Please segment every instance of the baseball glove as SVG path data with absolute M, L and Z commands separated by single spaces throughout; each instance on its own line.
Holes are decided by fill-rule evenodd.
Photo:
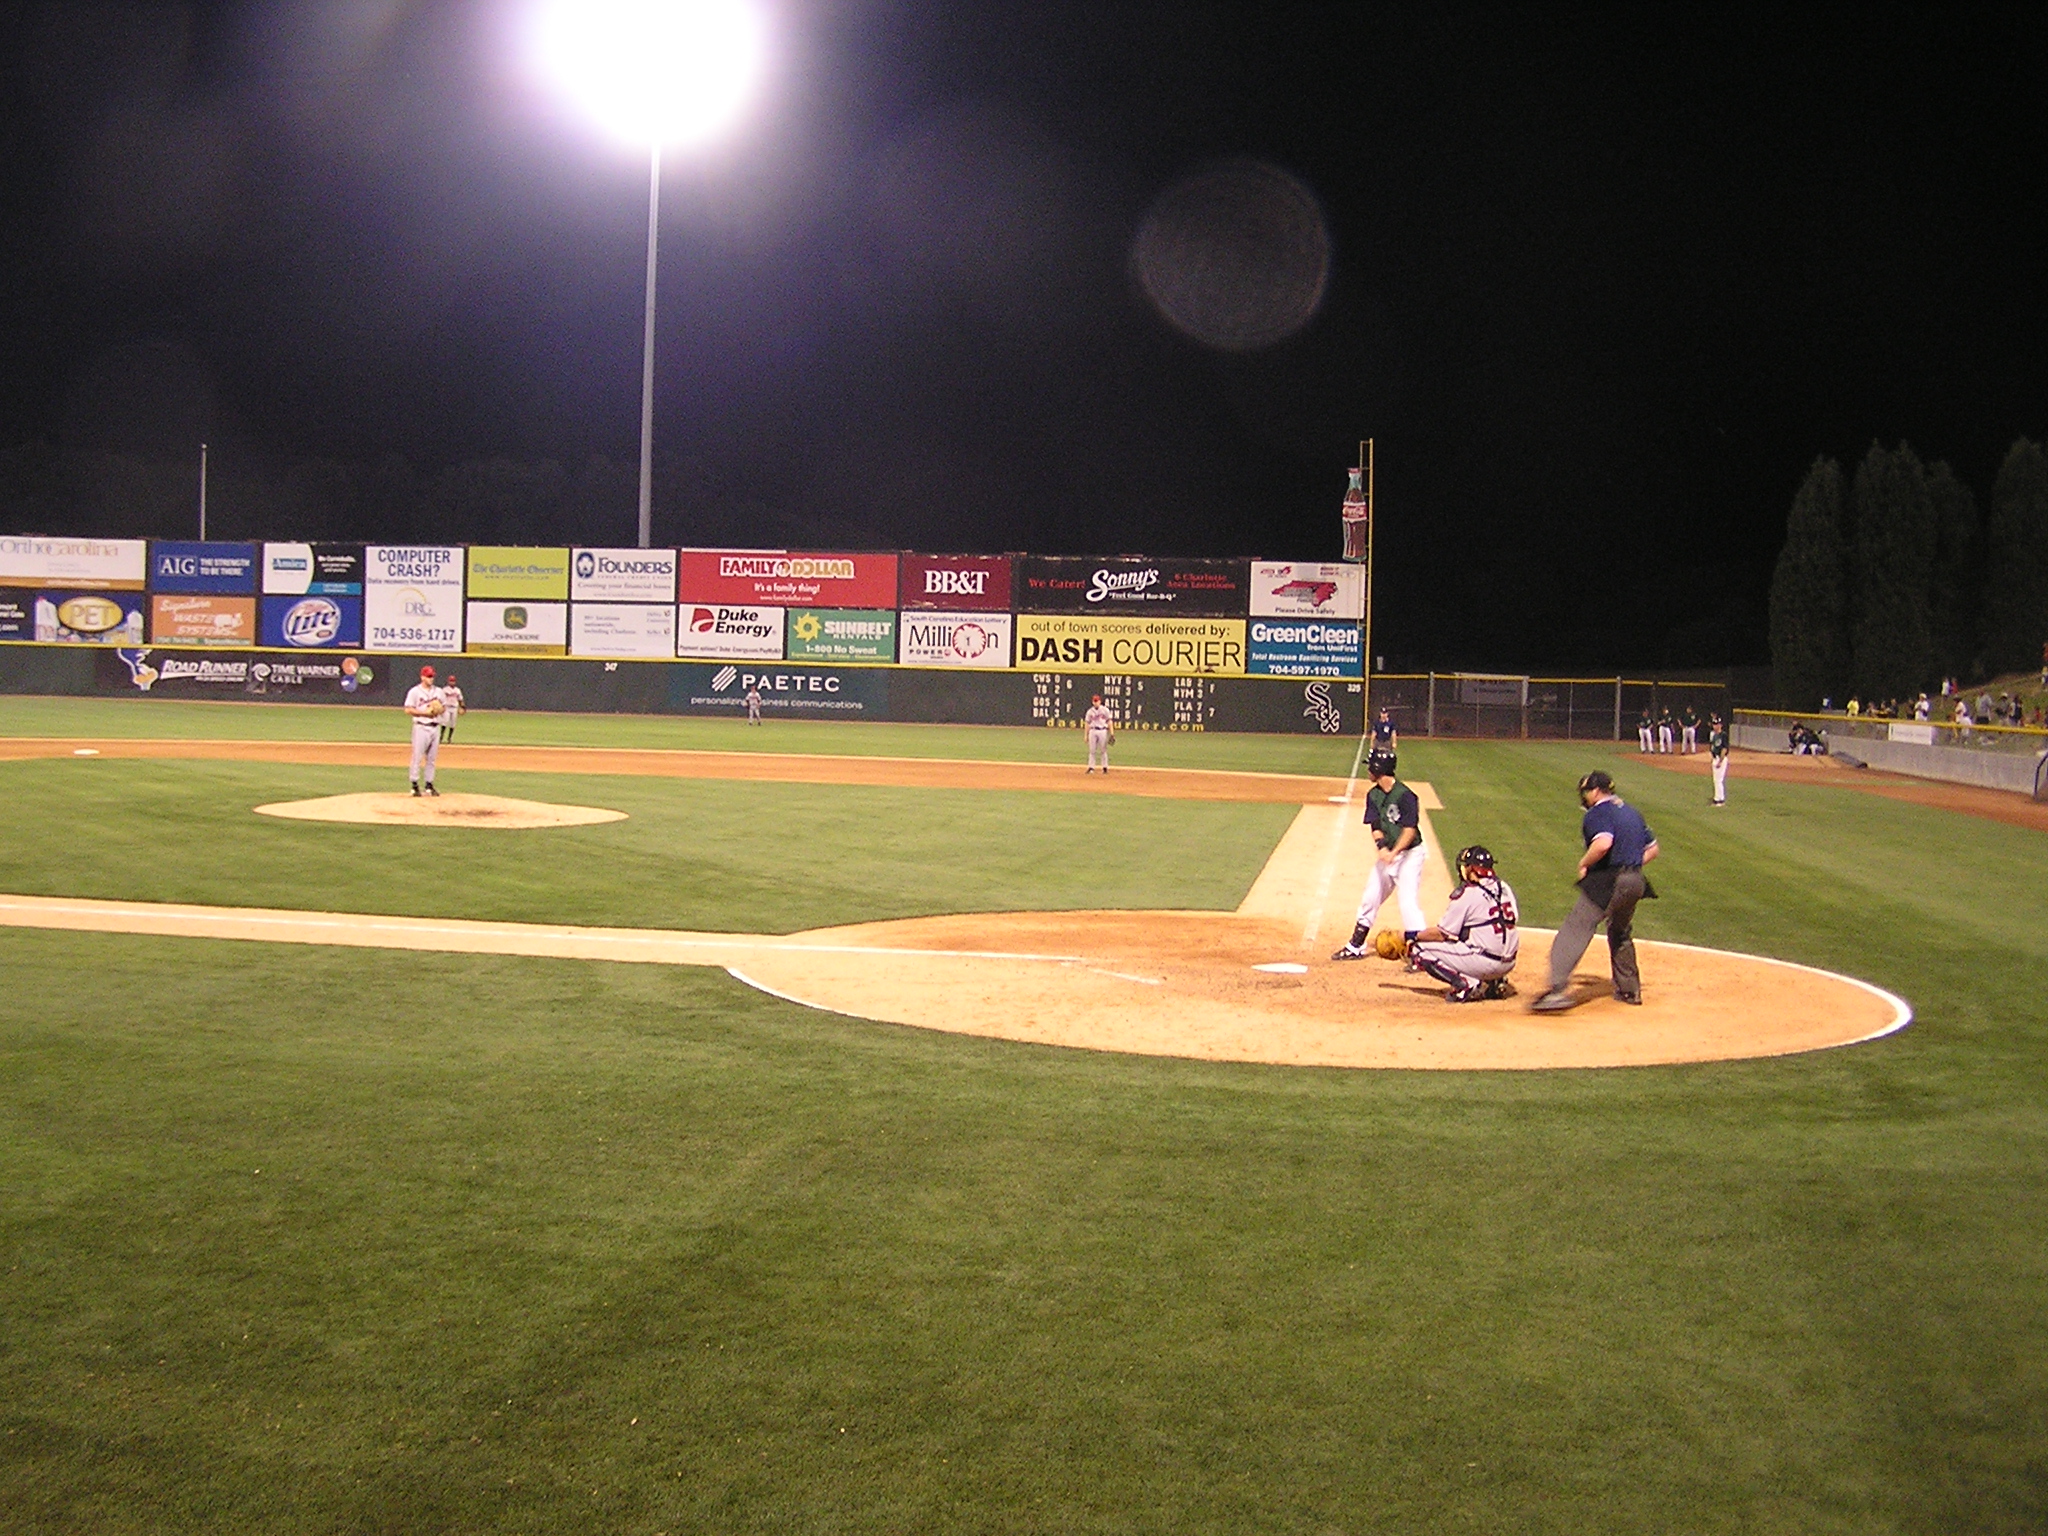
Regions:
M 425 711 L 428 716 L 440 716 L 444 711 L 444 703 L 439 700 L 429 700 L 425 707 Z
M 1382 959 L 1395 960 L 1403 958 L 1407 951 L 1407 944 L 1401 933 L 1392 929 L 1382 929 L 1373 936 L 1372 944 L 1375 951 Z

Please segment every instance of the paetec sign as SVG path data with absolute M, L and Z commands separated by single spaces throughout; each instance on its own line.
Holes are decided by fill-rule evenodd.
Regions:
M 179 644 L 253 646 L 257 641 L 257 600 L 252 596 L 224 596 L 159 592 L 152 596 L 149 629 L 150 644 Z M 253 560 L 249 571 L 253 580 Z
M 1363 621 L 1365 590 L 1363 566 L 1352 564 L 1254 561 L 1251 568 L 1250 614 L 1254 617 L 1283 617 L 1299 615 L 1324 619 Z
M 263 544 L 261 592 L 266 595 L 362 596 L 364 589 L 364 547 L 360 545 L 289 543 Z
M 492 602 L 470 601 L 466 607 L 465 648 L 472 653 L 507 655 L 566 655 L 568 639 L 568 604 L 556 602 Z
M 466 595 L 472 600 L 521 599 L 536 601 L 566 601 L 569 596 L 571 550 L 567 548 L 470 546 L 467 551 Z
M 629 604 L 577 603 L 570 606 L 569 652 L 572 656 L 629 659 L 672 659 L 675 654 L 677 609 L 671 604 Z
M 1329 622 L 1315 619 L 1254 617 L 1248 624 L 1247 672 L 1256 675 L 1339 678 L 1359 678 L 1362 674 L 1361 625 L 1350 622 Z
M 1011 614 L 904 612 L 899 619 L 898 660 L 905 665 L 991 669 L 1006 669 L 1010 664 L 1014 626 Z
M 1199 676 L 1240 676 L 1246 671 L 1246 621 L 1242 619 L 1170 619 L 1019 614 L 1014 667 L 1027 671 Z
M 260 601 L 260 637 L 262 645 L 298 648 L 360 648 L 363 640 L 363 599 L 359 596 L 332 596 L 311 594 L 303 596 L 264 596 Z
M 145 540 L 111 540 L 23 537 L 0 537 L 0 586 L 62 588 L 77 591 L 141 591 L 146 587 L 147 545 Z
M 786 613 L 782 608 L 684 603 L 677 610 L 676 655 L 683 657 L 764 660 L 783 659 Z
M 161 593 L 238 595 L 255 593 L 258 584 L 259 550 L 255 543 L 153 541 L 149 553 L 149 589 Z
M 896 615 L 893 610 L 798 609 L 789 611 L 787 629 L 787 656 L 791 659 L 886 662 L 895 661 Z
M 900 557 L 897 607 L 903 610 L 939 610 L 989 612 L 1008 612 L 1012 606 L 1013 566 L 1008 556 L 912 554 Z
M 464 557 L 460 548 L 429 546 L 368 546 L 365 551 L 365 645 L 368 650 L 455 653 L 463 649 Z
M 34 601 L 34 640 L 45 643 L 140 646 L 145 634 L 145 600 L 139 593 L 69 592 L 37 592 Z
M 679 552 L 679 601 L 685 603 L 726 604 L 749 606 L 894 609 L 898 587 L 897 555 L 684 549 Z
M 1249 561 L 1237 560 L 1053 557 L 1026 556 L 1018 559 L 1015 592 L 1020 613 L 1134 613 L 1182 616 L 1243 617 L 1249 610 Z
M 889 670 L 881 668 L 823 669 L 798 665 L 729 663 L 722 665 L 696 664 L 680 666 L 670 698 L 689 712 L 704 714 L 744 714 L 749 690 L 760 692 L 764 715 L 771 717 L 832 719 L 887 718 Z
M 674 603 L 677 598 L 678 553 L 672 549 L 578 548 L 572 550 L 569 597 L 575 601 Z

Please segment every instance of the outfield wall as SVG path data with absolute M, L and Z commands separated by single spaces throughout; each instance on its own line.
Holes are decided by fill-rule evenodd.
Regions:
M 747 690 L 760 690 L 765 718 L 1077 727 L 1093 694 L 1102 693 L 1126 731 L 1205 731 L 1358 735 L 1363 728 L 1361 683 L 1334 679 L 1140 676 L 1092 673 L 1046 673 L 772 661 L 651 661 L 353 653 L 160 647 L 122 648 L 19 644 L 0 646 L 0 694 L 178 699 L 396 707 L 424 664 L 458 678 L 470 708 L 744 718 Z

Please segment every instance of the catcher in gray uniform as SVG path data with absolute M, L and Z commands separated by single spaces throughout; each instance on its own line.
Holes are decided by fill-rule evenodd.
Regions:
M 1519 948 L 1517 901 L 1512 890 L 1496 873 L 1494 855 L 1482 845 L 1472 845 L 1459 851 L 1455 865 L 1462 883 L 1437 924 L 1419 931 L 1408 951 L 1416 967 L 1452 988 L 1445 1000 L 1456 1004 L 1512 997 L 1515 991 L 1506 978 L 1515 966 Z

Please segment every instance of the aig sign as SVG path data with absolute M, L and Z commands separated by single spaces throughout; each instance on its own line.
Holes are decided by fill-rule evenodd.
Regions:
M 912 553 L 900 558 L 898 606 L 905 611 L 927 610 L 1006 613 L 1012 609 L 1012 562 L 1007 556 L 931 555 Z

